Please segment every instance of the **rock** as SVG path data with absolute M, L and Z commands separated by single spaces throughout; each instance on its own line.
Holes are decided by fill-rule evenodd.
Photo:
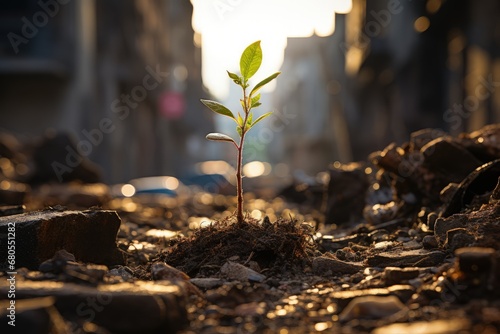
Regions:
M 435 223 L 434 228 L 434 234 L 436 239 L 441 246 L 445 244 L 447 237 L 447 233 L 449 230 L 466 227 L 468 222 L 468 216 L 465 214 L 455 214 L 447 218 L 438 218 Z
M 447 235 L 445 243 L 445 247 L 449 247 L 451 251 L 455 251 L 456 249 L 465 247 L 469 246 L 474 243 L 475 239 L 473 235 L 469 234 L 465 228 L 456 228 L 447 231 Z
M 376 288 L 366 289 L 347 291 L 343 291 L 333 292 L 330 296 L 337 303 L 339 308 L 342 309 L 352 300 L 359 297 L 372 296 L 386 297 L 387 296 L 396 296 L 400 300 L 405 303 L 410 300 L 415 291 L 411 285 L 404 285 L 395 285 L 385 288 Z
M 402 314 L 408 311 L 408 309 L 396 296 L 361 296 L 363 297 L 358 297 L 352 300 L 340 314 L 338 319 L 342 322 L 346 322 L 355 319 L 378 319 L 391 317 L 398 313 Z
M 495 186 L 497 185 L 500 174 L 500 159 L 498 159 L 485 164 L 477 168 L 464 179 L 459 185 L 457 190 L 448 203 L 446 203 L 441 215 L 443 217 L 449 217 L 454 214 L 459 212 L 464 208 L 468 206 L 476 196 L 494 191 Z
M 166 332 L 171 333 L 176 332 L 187 324 L 187 313 L 186 309 L 187 295 L 183 293 L 182 285 L 174 284 L 164 281 L 160 284 L 151 282 L 122 283 L 109 285 L 103 284 L 95 287 L 59 282 L 34 282 L 17 280 L 16 285 L 16 303 L 22 300 L 51 296 L 54 300 L 55 308 L 62 314 L 65 319 L 75 322 L 91 321 L 111 332 L 132 333 Z M 0 283 L 0 298 L 6 298 L 8 289 L 3 279 Z
M 5 320 L 0 323 L 0 332 L 5 333 L 68 333 L 68 326 L 55 306 L 55 298 L 51 297 L 44 297 L 25 300 L 16 300 L 15 307 L 15 316 L 14 320 L 15 327 L 7 323 L 12 320 L 8 317 L 10 310 L 7 309 L 10 305 L 10 300 L 0 301 L 0 316 Z M 15 331 L 11 330 L 15 328 Z
M 448 137 L 440 137 L 426 144 L 426 145 L 420 149 L 424 157 L 424 165 L 430 170 L 440 174 L 438 175 L 446 181 L 442 182 L 446 185 L 451 182 L 459 183 L 478 167 L 482 165 L 482 162 L 475 157 L 471 153 Z
M 251 281 L 257 282 L 261 282 L 265 280 L 265 276 L 257 272 L 238 263 L 229 261 L 222 266 L 220 271 L 222 275 L 230 279 L 235 280 L 242 282 Z
M 118 277 L 120 282 L 128 282 L 133 280 L 134 278 L 132 271 L 129 267 L 125 266 L 116 266 L 118 267 L 112 269 L 107 273 L 107 277 L 111 279 Z
M 366 165 L 359 163 L 351 163 L 338 166 L 334 164 L 329 167 L 329 173 L 330 177 L 327 192 L 325 222 L 338 224 L 347 222 L 358 221 L 362 218 L 362 214 L 363 210 L 366 193 L 369 186 L 368 176 L 365 172 Z
M 427 144 L 432 141 L 436 139 L 448 135 L 444 131 L 437 129 L 426 128 L 414 132 L 410 134 L 410 142 L 415 150 L 419 150 Z
M 28 183 L 33 184 L 43 183 L 52 181 L 61 182 L 67 182 L 75 180 L 79 180 L 85 183 L 96 183 L 100 181 L 100 176 L 99 167 L 86 158 L 79 154 L 73 137 L 65 133 L 52 133 L 46 133 L 45 137 L 34 149 L 33 161 L 35 165 L 35 169 Z
M 39 270 L 42 272 L 53 272 L 58 273 L 63 271 L 65 266 L 70 262 L 75 263 L 76 261 L 75 256 L 63 249 L 57 251 L 52 258 L 45 261 L 40 265 Z
M 385 281 L 388 285 L 392 285 L 401 283 L 403 281 L 407 281 L 417 277 L 420 272 L 419 268 L 409 267 L 404 268 L 394 267 L 385 267 L 383 275 Z
M 15 267 L 27 267 L 31 269 L 37 269 L 42 262 L 52 257 L 56 251 L 64 249 L 73 254 L 78 261 L 109 265 L 124 264 L 123 257 L 116 244 L 116 237 L 120 224 L 120 219 L 114 211 L 101 210 L 73 211 L 44 210 L 5 217 L 0 217 L 0 244 L 7 244 L 8 229 L 15 227 L 16 252 Z M 7 259 L 7 248 L 3 246 L 0 250 L 0 259 Z
M 14 205 L 10 206 L 0 206 L 0 217 L 14 215 L 24 213 L 24 210 L 27 208 L 23 205 Z
M 331 236 L 327 235 L 323 236 L 319 242 L 322 248 L 326 251 L 335 251 L 347 247 L 350 243 L 363 244 L 369 244 L 369 239 L 366 233 L 360 233 L 356 234 L 347 236 L 340 238 L 335 239 Z
M 408 323 L 398 323 L 385 326 L 375 329 L 371 334 L 399 334 L 403 333 L 422 334 L 442 334 L 469 333 L 471 328 L 469 320 L 461 318 L 456 318 L 454 319 L 423 321 Z
M 365 268 L 361 263 L 354 263 L 342 261 L 333 257 L 321 256 L 319 257 L 315 257 L 312 262 L 312 269 L 314 274 L 319 275 L 338 275 L 353 274 Z
M 190 281 L 191 283 L 199 288 L 206 289 L 211 289 L 216 288 L 223 285 L 224 281 L 218 278 L 213 278 L 207 277 L 209 278 L 191 278 Z
M 406 267 L 410 266 L 419 267 L 426 267 L 435 266 L 441 263 L 445 257 L 445 253 L 440 251 L 429 251 L 422 249 L 417 250 L 385 252 L 377 254 L 367 258 L 367 263 L 369 266 L 380 267 L 388 267 L 392 266 L 397 267 Z
M 424 249 L 434 249 L 438 248 L 438 243 L 435 236 L 433 235 L 428 235 L 423 238 L 422 242 Z
M 71 208 L 87 208 L 95 206 L 101 206 L 108 202 L 110 198 L 110 191 L 108 186 L 102 183 L 82 184 L 78 182 L 71 182 L 68 183 L 44 185 L 40 186 L 36 192 L 34 192 L 34 196 L 41 199 L 43 204 L 47 206 L 61 205 Z
M 493 268 L 494 268 L 495 258 L 494 259 L 495 250 L 491 248 L 475 247 L 468 247 L 466 248 L 461 248 L 456 250 L 455 254 L 458 260 L 457 262 L 459 270 L 467 276 L 475 276 L 483 274 L 487 274 L 491 273 Z
M 163 262 L 156 262 L 151 265 L 151 272 L 153 280 L 169 280 L 173 281 L 180 280 L 188 281 L 190 279 L 188 275 L 181 271 Z

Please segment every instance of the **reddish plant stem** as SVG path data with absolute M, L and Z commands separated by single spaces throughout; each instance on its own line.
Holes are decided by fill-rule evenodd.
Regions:
M 244 221 L 243 210 L 243 198 L 242 175 L 243 153 L 244 139 L 246 132 L 246 125 L 248 118 L 250 110 L 251 109 L 248 104 L 246 92 L 246 88 L 243 88 L 243 101 L 244 111 L 245 115 L 242 128 L 241 127 L 241 132 L 240 143 L 238 148 L 237 171 L 236 170 L 237 186 L 237 221 L 241 223 Z
M 244 219 L 243 214 L 243 199 L 242 176 L 242 166 L 243 154 L 243 150 L 244 136 L 245 134 L 242 130 L 242 135 L 240 141 L 238 152 L 237 170 L 236 174 L 237 182 L 237 221 L 242 223 Z

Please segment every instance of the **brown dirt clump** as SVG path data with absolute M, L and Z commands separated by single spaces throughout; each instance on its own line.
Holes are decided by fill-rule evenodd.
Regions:
M 161 260 L 183 271 L 192 277 L 200 274 L 200 276 L 208 275 L 218 270 L 228 259 L 237 257 L 239 262 L 246 263 L 253 260 L 263 269 L 268 269 L 274 272 L 282 272 L 287 269 L 303 266 L 309 262 L 309 257 L 313 254 L 316 247 L 311 234 L 307 227 L 300 224 L 295 220 L 279 220 L 271 224 L 266 217 L 261 225 L 257 220 L 248 217 L 244 223 L 235 223 L 228 219 L 216 222 L 205 228 L 197 230 L 191 237 L 179 240 L 179 242 L 160 255 Z

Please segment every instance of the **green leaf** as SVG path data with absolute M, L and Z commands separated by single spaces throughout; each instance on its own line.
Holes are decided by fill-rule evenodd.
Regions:
M 218 133 L 210 133 L 206 135 L 206 139 L 214 141 L 223 141 L 232 142 L 236 144 L 234 140 L 230 137 L 224 134 Z
M 250 127 L 252 123 L 253 114 L 254 113 L 250 112 L 247 118 L 247 127 Z
M 265 85 L 274 79 L 279 75 L 282 73 L 280 72 L 276 72 L 258 83 L 252 90 L 250 94 L 250 96 L 251 96 L 259 90 Z
M 242 136 L 242 128 L 239 126 L 237 126 L 236 129 L 240 137 Z
M 245 82 L 253 76 L 257 72 L 261 65 L 262 61 L 262 50 L 260 45 L 260 41 L 256 41 L 248 46 L 243 52 L 240 59 L 240 71 L 245 81 Z
M 238 112 L 237 124 L 241 127 L 243 126 L 243 120 L 240 114 Z
M 251 98 L 251 108 L 253 108 L 257 107 L 262 104 L 259 102 L 261 95 L 262 94 L 260 94 L 256 95 L 257 96 Z
M 259 117 L 252 123 L 251 127 L 255 126 L 257 123 L 266 118 L 272 114 L 272 112 L 267 112 L 269 113 L 264 114 Z
M 236 120 L 233 114 L 228 108 L 221 104 L 215 101 L 201 99 L 200 101 L 206 106 L 210 109 L 216 113 L 229 117 L 236 121 Z
M 227 71 L 228 75 L 236 84 L 241 85 L 241 79 L 237 74 Z
M 240 104 L 245 111 L 245 107 L 244 100 L 243 99 L 240 99 Z

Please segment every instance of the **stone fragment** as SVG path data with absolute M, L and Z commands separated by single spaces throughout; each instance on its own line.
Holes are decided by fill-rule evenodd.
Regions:
M 53 181 L 60 182 L 67 182 L 75 180 L 79 180 L 85 183 L 94 183 L 99 182 L 100 178 L 99 167 L 86 158 L 79 155 L 74 138 L 65 133 L 47 133 L 45 138 L 34 148 L 34 153 L 33 158 L 35 169 L 29 181 L 30 184 L 35 183 L 35 184 Z M 79 162 L 75 165 L 75 161 Z
M 463 228 L 467 226 L 468 218 L 466 214 L 455 214 L 447 218 L 438 218 L 435 223 L 434 228 L 434 234 L 439 244 L 443 246 L 446 241 L 447 235 L 447 231 L 458 228 Z
M 428 235 L 423 238 L 422 242 L 424 249 L 433 249 L 438 248 L 438 243 L 435 236 L 433 235 Z
M 426 267 L 435 266 L 441 263 L 445 257 L 445 253 L 440 251 L 429 251 L 422 249 L 416 250 L 384 252 L 368 257 L 367 262 L 368 266 L 383 267 L 387 267 L 391 266 L 398 267 L 406 267 L 410 266 L 419 267 Z
M 0 332 L 5 333 L 68 333 L 69 327 L 55 306 L 55 298 L 51 297 L 43 297 L 24 300 L 16 300 L 14 318 L 9 318 L 10 312 L 9 307 L 12 307 L 9 300 L 0 301 L 0 315 L 3 320 L 0 324 Z M 14 327 L 8 323 L 13 320 Z
M 469 234 L 465 228 L 456 228 L 447 231 L 446 235 L 447 235 L 445 243 L 445 247 L 449 247 L 451 251 L 455 251 L 456 249 L 465 247 L 469 246 L 474 243 L 475 239 L 473 235 Z
M 375 329 L 371 334 L 399 334 L 403 333 L 422 334 L 445 334 L 468 333 L 471 328 L 470 323 L 467 319 L 459 318 L 454 318 L 454 319 L 423 321 L 408 323 L 400 323 L 392 324 Z
M 235 280 L 242 282 L 251 281 L 258 282 L 262 282 L 267 277 L 255 271 L 236 262 L 228 261 L 222 266 L 221 270 L 221 274 L 230 279 Z
M 100 183 L 82 184 L 79 182 L 71 182 L 58 184 L 54 183 L 40 186 L 36 192 L 34 192 L 34 196 L 41 199 L 43 204 L 47 206 L 61 205 L 71 208 L 87 208 L 97 206 L 102 206 L 110 200 L 110 191 L 107 185 Z
M 339 320 L 343 322 L 349 321 L 355 319 L 378 319 L 391 317 L 398 313 L 402 316 L 408 309 L 396 296 L 362 296 L 354 299 L 346 306 L 339 316 Z
M 16 242 L 16 252 L 15 267 L 27 267 L 31 269 L 37 269 L 42 262 L 52 257 L 56 251 L 63 249 L 73 254 L 78 261 L 109 265 L 123 264 L 123 257 L 116 244 L 116 236 L 121 222 L 116 212 L 104 210 L 70 211 L 43 210 L 10 216 L 0 217 L 0 244 L 7 244 L 9 228 L 14 227 Z M 3 246 L 0 250 L 0 259 L 7 259 L 7 248 Z M 6 268 L 7 264 L 5 261 L 0 267 Z
M 350 243 L 361 244 L 368 244 L 370 241 L 366 233 L 360 233 L 356 234 L 350 235 L 344 237 L 338 238 L 333 238 L 332 236 L 324 235 L 320 242 L 322 247 L 327 251 L 335 251 L 347 247 Z
M 44 281 L 40 282 L 24 281 L 16 281 L 16 301 L 50 296 L 55 300 L 54 305 L 64 318 L 74 322 L 81 323 L 88 320 L 91 314 L 94 323 L 113 333 L 175 333 L 187 324 L 187 314 L 186 309 L 187 297 L 181 284 L 173 284 L 167 281 L 157 282 L 145 282 L 109 284 L 102 284 L 95 287 L 70 283 Z M 0 284 L 0 298 L 6 298 L 8 289 L 7 283 L 2 280 Z
M 426 144 L 426 145 L 420 149 L 424 157 L 424 164 L 428 169 L 438 173 L 445 180 L 444 185 L 453 182 L 459 183 L 473 171 L 483 163 L 468 151 L 453 141 L 448 137 L 440 137 Z
M 358 221 L 362 218 L 362 214 L 365 200 L 366 192 L 369 186 L 368 176 L 365 172 L 366 165 L 358 163 L 351 163 L 338 166 L 334 165 L 329 167 L 329 173 L 330 177 L 327 191 L 326 222 L 338 224 L 347 222 Z
M 189 280 L 189 276 L 183 272 L 163 262 L 156 262 L 151 265 L 151 272 L 153 280 L 169 280 L 173 281 L 178 280 L 183 280 L 185 281 Z
M 24 210 L 27 208 L 23 205 L 12 205 L 10 206 L 0 206 L 0 217 L 5 216 L 14 215 L 24 213 Z
M 417 277 L 420 272 L 419 268 L 409 267 L 404 268 L 394 267 L 385 267 L 383 276 L 385 281 L 388 285 L 392 285 L 400 283 L 403 281 L 407 281 Z
M 338 304 L 339 308 L 343 309 L 350 301 L 356 298 L 366 296 L 378 296 L 383 297 L 392 295 L 397 297 L 400 300 L 405 303 L 409 300 L 416 290 L 410 285 L 400 284 L 399 285 L 395 285 L 385 288 L 374 288 L 357 290 L 347 291 L 342 291 L 334 292 L 329 296 Z
M 207 277 L 209 278 L 191 278 L 190 281 L 191 283 L 199 288 L 206 289 L 211 289 L 216 288 L 222 285 L 223 285 L 224 281 L 218 278 L 213 278 Z
M 110 272 L 107 273 L 107 277 L 111 279 L 112 280 L 118 278 L 118 281 L 123 282 L 129 282 L 133 280 L 134 278 L 132 271 L 129 267 L 125 266 L 118 266 L 108 271 Z
M 314 258 L 312 262 L 312 269 L 314 274 L 319 275 L 338 275 L 353 274 L 358 272 L 364 269 L 364 267 L 361 263 L 355 262 L 347 262 L 339 260 L 333 257 L 320 256 Z
M 477 247 L 468 247 L 464 248 L 456 249 L 455 254 L 458 260 L 458 266 L 461 272 L 465 273 L 466 275 L 475 276 L 480 275 L 486 273 L 486 274 L 490 273 L 494 266 L 495 258 L 494 259 L 495 250 L 491 248 Z

